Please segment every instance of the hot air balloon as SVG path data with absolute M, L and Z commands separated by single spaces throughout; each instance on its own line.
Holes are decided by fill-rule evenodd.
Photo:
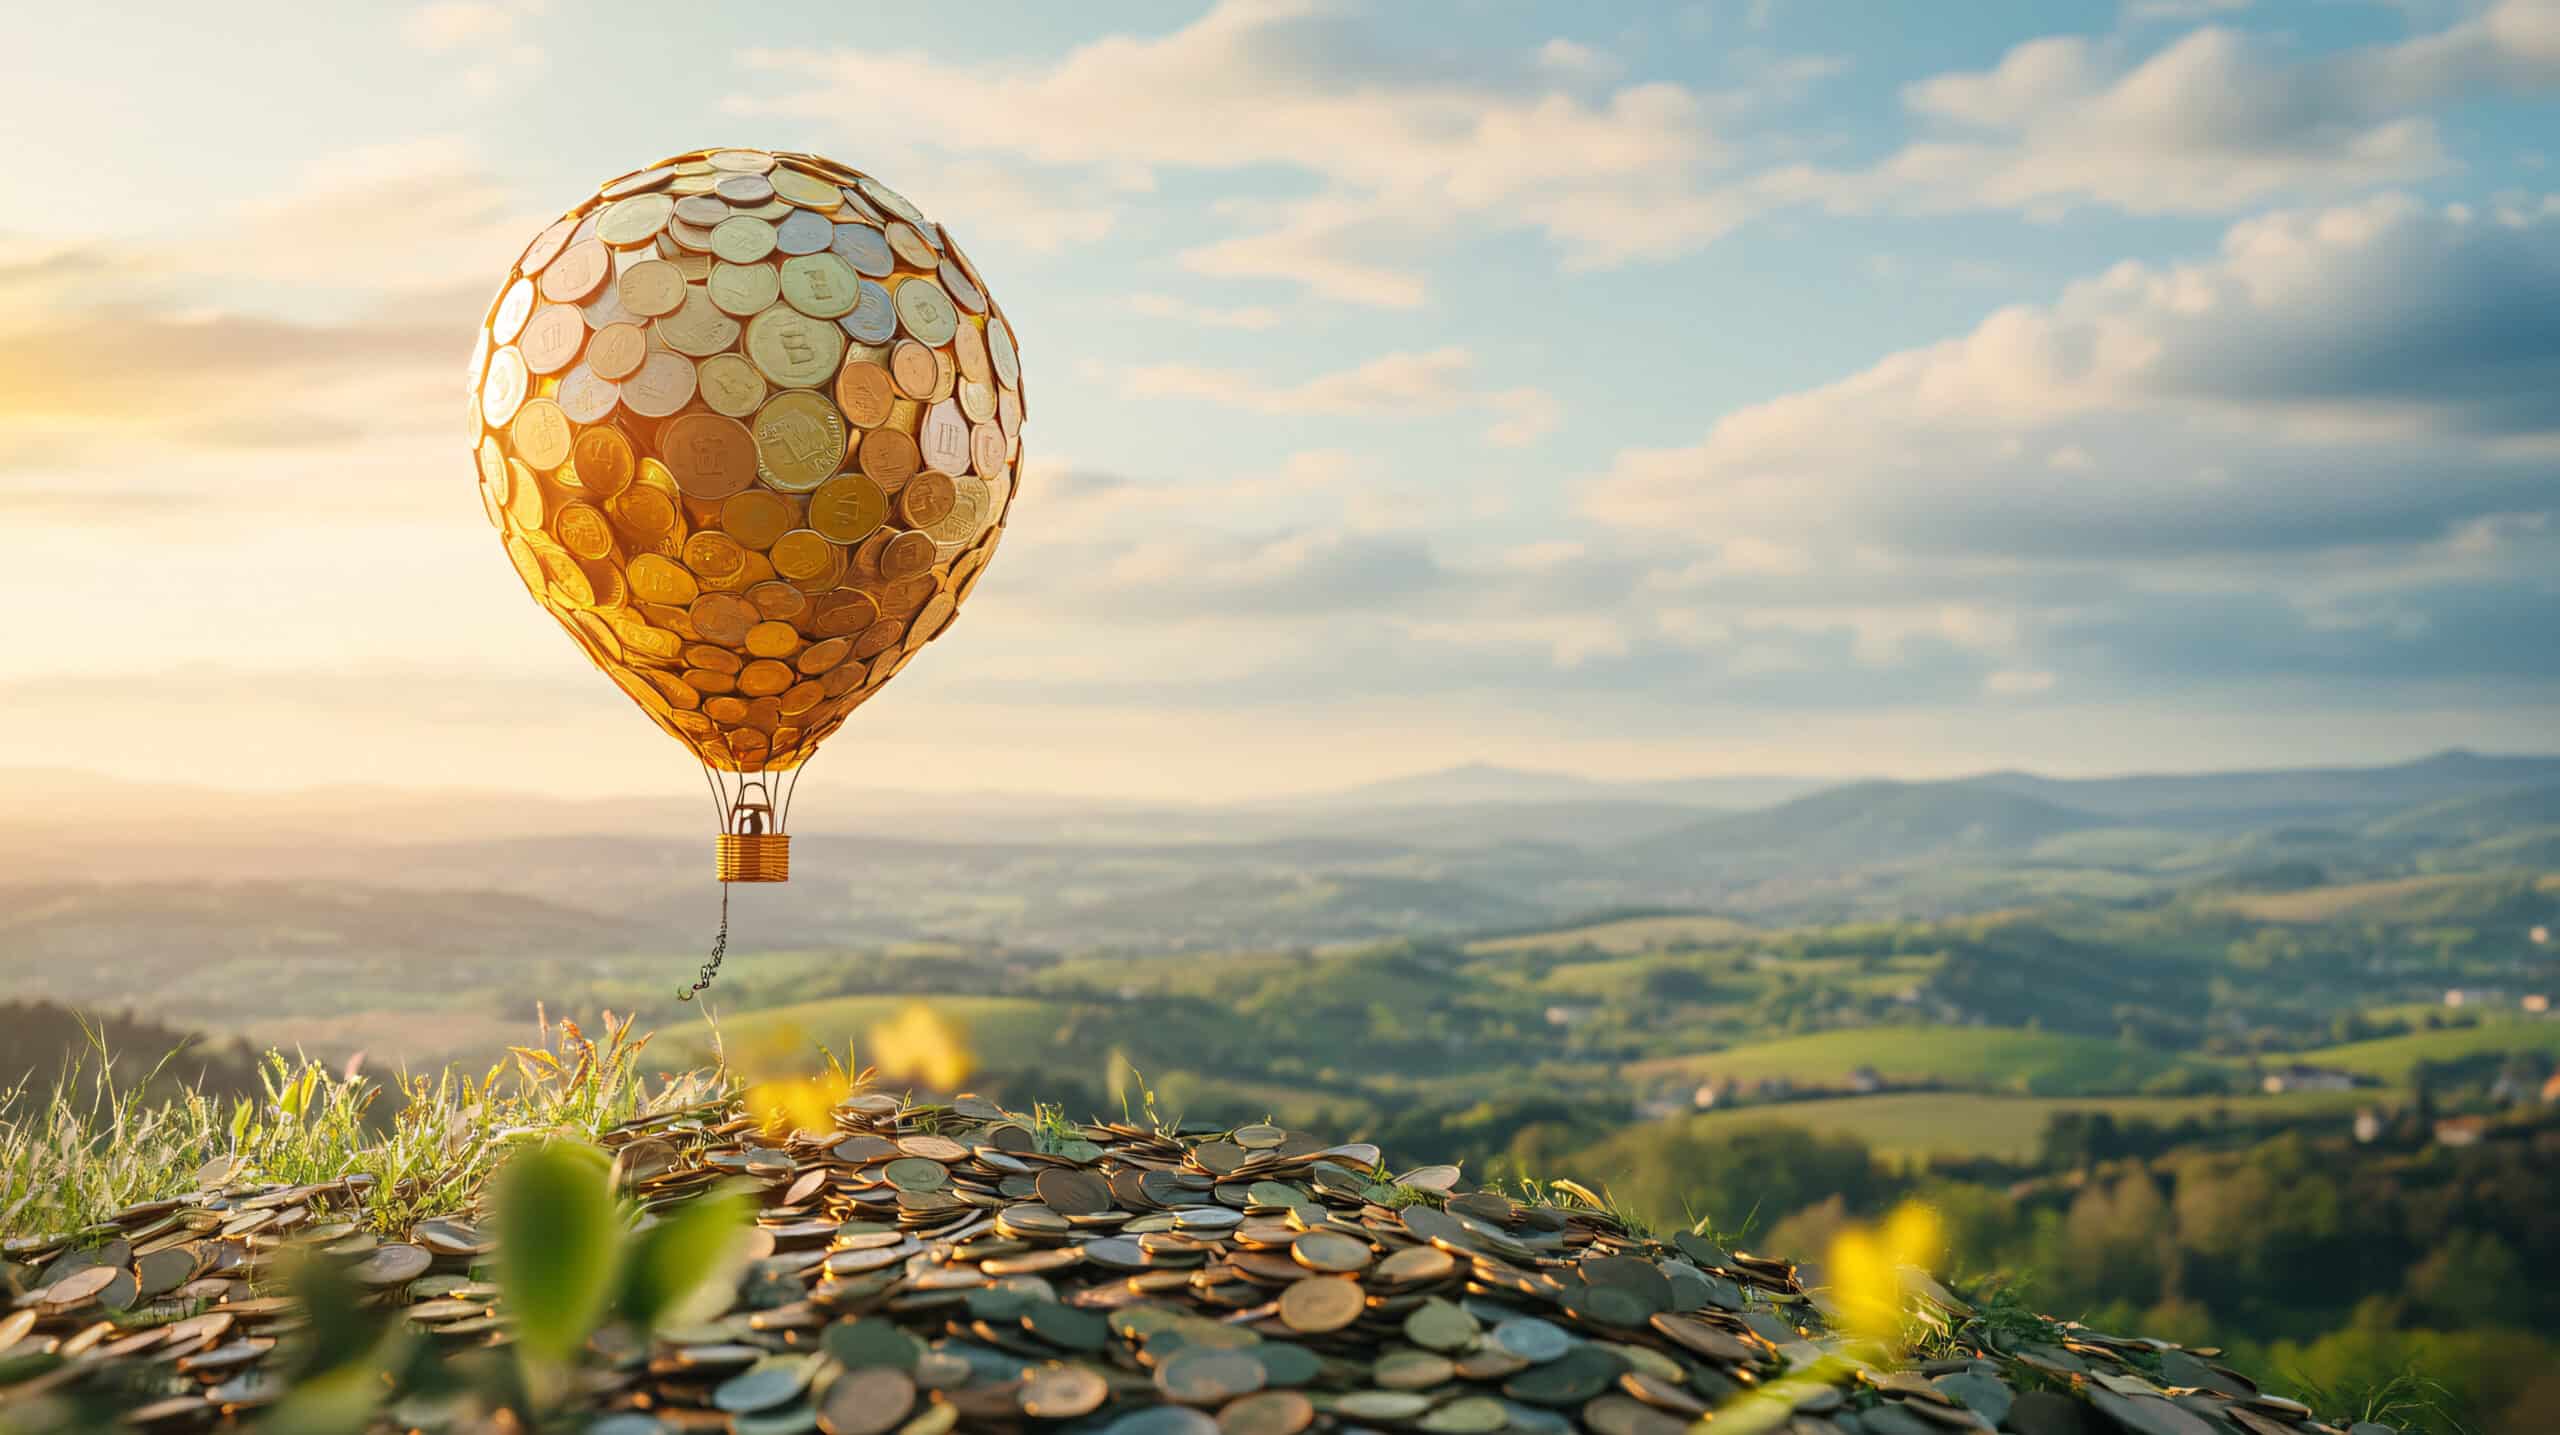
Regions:
M 1000 541 L 1018 466 L 1024 402 L 1013 332 L 958 243 L 899 193 L 865 173 L 811 154 L 723 148 L 682 154 L 607 182 L 533 237 L 491 303 L 471 358 L 473 438 L 482 503 L 531 596 L 647 716 L 699 759 L 718 820 L 715 873 L 720 883 L 788 881 L 792 787 L 816 748 L 958 615 Z

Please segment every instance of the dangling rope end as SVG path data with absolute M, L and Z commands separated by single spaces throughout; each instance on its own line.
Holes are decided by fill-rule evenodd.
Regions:
M 724 881 L 721 885 L 722 896 L 720 926 L 707 962 L 702 966 L 699 977 L 689 990 L 680 989 L 675 996 L 679 1002 L 690 1003 L 713 983 L 721 964 L 729 938 L 729 904 L 730 884 Z

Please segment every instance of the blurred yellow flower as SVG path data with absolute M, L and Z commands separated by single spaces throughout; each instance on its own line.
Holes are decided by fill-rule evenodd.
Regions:
M 913 1081 L 938 1092 L 955 1092 L 975 1068 L 964 1030 L 919 1000 L 905 1005 L 893 1020 L 874 1026 L 869 1035 L 873 1059 L 880 1074 L 887 1079 Z
M 1897 1349 L 1904 1338 L 1906 1309 L 1903 1271 L 1907 1268 L 1930 1269 L 1943 1257 L 1943 1226 L 1934 1208 L 1916 1201 L 1906 1201 L 1892 1211 L 1878 1228 L 1852 1224 L 1835 1236 L 1828 1253 L 1829 1296 L 1846 1331 L 1859 1338 Z

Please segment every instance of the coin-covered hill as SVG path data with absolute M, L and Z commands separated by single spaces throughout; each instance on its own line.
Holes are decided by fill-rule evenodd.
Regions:
M 383 1218 L 418 1189 L 363 1168 L 288 1182 L 225 1157 L 179 1189 L 69 1232 L 8 1231 L 0 1337 L 0 1428 L 503 1430 L 818 1432 L 834 1435 L 1052 1429 L 1130 1435 L 1285 1435 L 1304 1430 L 1882 1435 L 1997 1429 L 2031 1435 L 2376 1435 L 2381 1425 L 2333 1423 L 2194 1348 L 2052 1320 L 2003 1299 L 1971 1305 L 1914 1270 L 1840 1270 L 1829 1287 L 1779 1254 L 1738 1250 L 1705 1233 L 1640 1231 L 1568 1180 L 1510 1191 L 1470 1188 L 1450 1166 L 1397 1172 L 1387 1152 L 1266 1124 L 1216 1130 L 1017 1114 L 973 1096 L 930 1102 L 869 1092 L 761 1116 L 731 1097 L 605 1126 L 593 1143 L 529 1139 L 466 1208 L 419 1222 Z

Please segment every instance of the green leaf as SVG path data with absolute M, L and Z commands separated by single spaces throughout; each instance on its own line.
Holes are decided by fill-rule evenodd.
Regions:
M 493 1202 L 499 1237 L 498 1263 L 505 1308 L 515 1316 L 517 1345 L 531 1356 L 558 1361 L 576 1350 L 601 1320 L 613 1285 L 621 1223 L 609 1191 L 607 1159 L 594 1148 L 571 1142 L 551 1142 L 517 1155 L 499 1175 Z
M 752 1206 L 737 1192 L 714 1192 L 698 1198 L 636 1235 L 625 1264 L 619 1307 L 623 1316 L 645 1330 L 709 1319 L 726 1310 L 735 1297 L 735 1282 L 745 1262 Z

